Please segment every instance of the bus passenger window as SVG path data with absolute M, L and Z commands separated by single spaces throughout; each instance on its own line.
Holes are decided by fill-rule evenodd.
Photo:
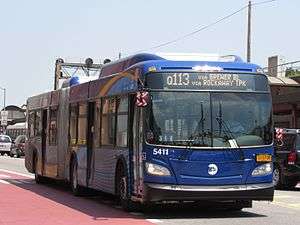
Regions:
M 117 123 L 117 130 L 116 141 L 116 145 L 120 147 L 127 147 L 127 134 L 128 116 L 128 98 L 126 95 L 126 97 L 119 99 L 118 100 L 118 104 Z
M 34 132 L 35 136 L 40 136 L 42 131 L 42 123 L 41 118 L 42 120 L 41 115 L 41 111 L 36 111 L 35 122 L 35 127 L 34 125 L 35 130 Z
M 78 137 L 77 144 L 81 145 L 85 145 L 86 144 L 86 140 L 87 122 L 87 105 L 83 103 L 81 104 L 79 104 L 79 108 L 78 123 Z
M 54 109 L 50 109 L 50 113 L 49 130 L 49 145 L 57 145 L 57 110 L 56 108 Z
M 36 112 L 32 111 L 30 112 L 29 112 L 28 127 L 29 137 L 34 137 L 34 133 L 35 117 L 35 113 Z
M 101 101 L 98 99 L 95 104 L 95 110 L 94 114 L 95 118 L 94 125 L 95 132 L 94 133 L 94 146 L 99 147 L 100 147 L 100 141 L 101 143 L 100 136 L 100 127 L 101 111 Z
M 77 127 L 78 111 L 78 106 L 76 105 L 71 105 L 70 108 L 70 119 L 69 124 L 70 122 L 69 129 L 69 136 L 70 138 L 69 143 L 70 145 L 74 145 L 77 144 Z
M 116 103 L 114 98 L 110 98 L 112 99 L 105 99 L 103 100 L 101 121 L 101 144 L 104 145 L 114 145 L 115 135 L 115 123 L 116 117 L 115 119 L 116 107 Z

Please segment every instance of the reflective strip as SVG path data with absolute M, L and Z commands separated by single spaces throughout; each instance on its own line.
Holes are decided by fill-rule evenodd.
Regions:
M 236 185 L 216 186 L 198 186 L 178 185 L 169 185 L 161 184 L 147 183 L 149 184 L 145 184 L 151 188 L 167 190 L 184 191 L 201 191 L 205 192 L 218 191 L 240 191 L 255 190 L 271 188 L 274 186 L 273 183 L 252 184 L 244 185 Z

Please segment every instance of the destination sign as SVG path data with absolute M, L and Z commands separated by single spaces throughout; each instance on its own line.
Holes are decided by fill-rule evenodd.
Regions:
M 261 75 L 246 74 L 228 73 L 154 73 L 148 75 L 146 80 L 147 82 L 147 86 L 154 89 L 185 89 L 224 90 L 233 90 L 256 91 L 268 91 L 268 82 L 266 77 Z

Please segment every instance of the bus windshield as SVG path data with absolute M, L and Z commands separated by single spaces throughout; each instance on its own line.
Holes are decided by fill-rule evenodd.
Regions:
M 152 101 L 147 109 L 146 124 L 146 141 L 150 144 L 180 146 L 203 147 L 212 147 L 231 148 L 243 146 L 255 146 L 268 145 L 272 143 L 272 136 L 271 103 L 270 94 L 254 93 L 197 92 L 166 92 L 160 91 L 151 93 Z

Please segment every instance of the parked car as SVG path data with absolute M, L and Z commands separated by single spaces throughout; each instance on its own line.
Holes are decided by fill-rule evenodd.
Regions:
M 20 158 L 18 157 L 23 156 L 25 155 L 24 152 L 26 139 L 26 135 L 18 135 L 11 147 L 10 154 L 11 157 L 15 157 Z
M 11 147 L 12 143 L 12 142 L 11 138 L 7 135 L 0 135 L 0 155 L 4 155 L 6 152 L 7 156 L 10 152 Z
M 282 134 L 282 139 L 275 139 L 275 157 L 273 175 L 273 182 L 276 189 L 283 188 L 294 188 L 300 180 L 300 129 L 283 129 Z

